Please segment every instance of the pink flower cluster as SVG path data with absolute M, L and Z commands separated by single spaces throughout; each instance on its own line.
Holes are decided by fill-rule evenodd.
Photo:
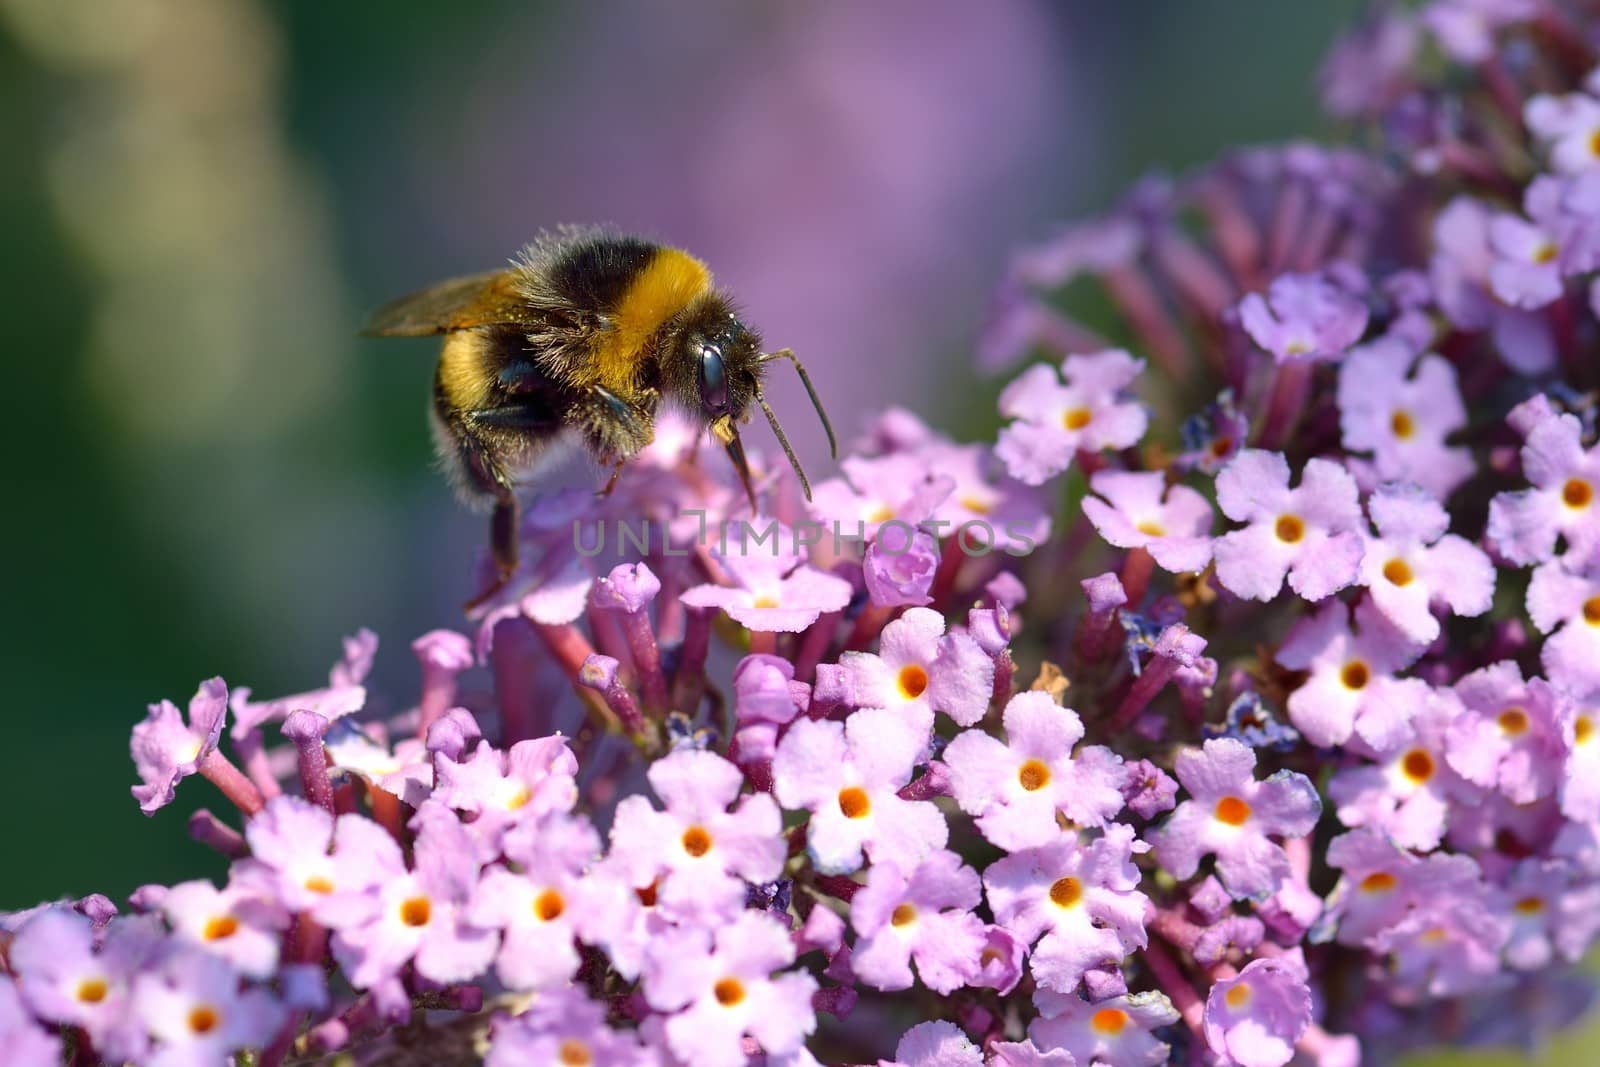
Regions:
M 1380 120 L 1409 177 L 1364 154 L 1300 144 L 1243 151 L 1181 180 L 1147 180 L 1109 215 L 1017 254 L 980 353 L 990 370 L 1047 352 L 1003 388 L 993 442 L 956 443 L 898 408 L 877 417 L 808 506 L 783 468 L 757 464 L 760 515 L 688 424 L 669 420 L 611 497 L 547 492 L 527 508 L 520 571 L 473 602 L 471 635 L 440 629 L 413 643 L 421 679 L 413 701 L 369 698 L 375 636 L 350 637 L 324 688 L 266 702 L 212 678 L 183 710 L 163 701 L 132 732 L 136 801 L 155 814 L 202 776 L 237 809 L 237 820 L 197 811 L 190 832 L 229 860 L 226 878 L 48 904 L 0 918 L 0 1061 L 209 1065 L 246 1052 L 263 1067 L 349 1049 L 367 1062 L 766 1067 L 1139 1067 L 1167 1063 L 1352 1067 L 1433 1043 L 1534 1045 L 1589 1007 L 1594 987 L 1576 966 L 1600 934 L 1600 263 L 1600 94 L 1590 22 L 1525 0 L 1436 0 L 1413 12 L 1387 11 L 1329 60 L 1326 93 L 1337 112 Z M 1079 279 L 1124 319 L 1128 351 L 1098 340 L 1059 291 Z M 1423 41 L 1463 64 L 1444 89 L 1424 80 Z M 1216 399 L 1183 421 L 1175 395 Z

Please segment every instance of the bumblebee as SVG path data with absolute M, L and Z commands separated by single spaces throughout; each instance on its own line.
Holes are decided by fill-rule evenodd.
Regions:
M 655 414 L 663 399 L 685 408 L 725 447 L 755 511 L 755 494 L 738 429 L 753 402 L 761 408 L 809 500 L 811 487 L 761 387 L 767 363 L 780 359 L 792 362 L 825 429 L 831 451 L 837 456 L 834 434 L 808 374 L 790 349 L 764 353 L 759 335 L 742 322 L 702 261 L 679 249 L 599 229 L 567 229 L 540 238 L 523 250 L 506 269 L 449 280 L 391 302 L 374 313 L 364 332 L 373 336 L 445 335 L 433 387 L 432 419 L 439 458 L 467 503 L 492 508 L 491 552 L 503 579 L 517 563 L 517 485 L 558 440 L 575 437 L 612 473 L 601 493 L 610 493 L 627 461 L 653 440 Z

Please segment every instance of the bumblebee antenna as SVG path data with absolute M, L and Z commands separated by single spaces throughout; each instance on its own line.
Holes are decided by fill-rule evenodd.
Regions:
M 810 502 L 812 498 L 811 488 L 803 469 L 774 412 L 758 387 L 753 395 L 762 409 L 775 435 L 787 458 L 799 479 L 805 499 Z
M 824 429 L 830 448 L 830 456 L 836 460 L 838 456 L 835 435 L 829 419 L 821 401 L 805 368 L 792 349 L 786 348 L 774 352 L 765 354 L 760 358 L 763 363 L 778 359 L 787 359 L 792 363 L 806 391 Z M 798 465 L 769 409 L 767 414 L 778 437 L 783 443 L 790 460 L 804 484 L 805 478 Z M 760 400 L 760 394 L 758 390 L 756 399 Z M 766 405 L 763 400 L 762 405 L 765 409 Z M 806 496 L 809 500 L 809 489 Z
M 710 426 L 713 435 L 722 442 L 729 457 L 739 475 L 750 505 L 752 516 L 759 514 L 756 496 L 747 459 L 735 425 L 731 419 L 720 419 Z

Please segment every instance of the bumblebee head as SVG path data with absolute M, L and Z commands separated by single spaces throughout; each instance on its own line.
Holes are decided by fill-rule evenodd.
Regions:
M 702 417 L 709 422 L 725 418 L 740 419 L 759 389 L 758 380 L 761 362 L 759 338 L 735 317 L 729 315 L 692 332 L 686 339 L 686 347 L 695 365 L 697 390 Z

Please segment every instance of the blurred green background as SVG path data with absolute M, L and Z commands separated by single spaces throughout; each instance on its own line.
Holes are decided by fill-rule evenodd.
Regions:
M 963 425 L 970 347 L 1007 248 L 1060 219 L 1100 209 L 1142 171 L 1185 168 L 1234 144 L 1324 133 L 1313 81 L 1324 48 L 1358 3 L 1059 4 L 1038 0 L 842 3 L 695 2 L 272 4 L 250 0 L 0 0 L 0 216 L 6 349 L 7 624 L 0 659 L 7 682 L 0 909 L 97 890 L 119 898 L 137 885 L 218 870 L 184 832 L 185 812 L 219 800 L 198 778 L 152 820 L 131 801 L 127 733 L 151 699 L 183 700 L 211 673 L 271 695 L 320 685 L 344 635 L 366 624 L 384 636 L 374 686 L 404 701 L 417 681 L 408 640 L 433 626 L 458 625 L 480 523 L 459 510 L 433 469 L 424 416 L 434 349 L 428 341 L 371 343 L 354 336 L 369 306 L 441 276 L 498 265 L 544 225 L 604 220 L 683 245 L 705 257 L 771 340 L 802 352 L 847 434 L 874 407 L 898 402 Z M 789 395 L 784 405 L 814 469 L 823 470 L 816 432 Z

